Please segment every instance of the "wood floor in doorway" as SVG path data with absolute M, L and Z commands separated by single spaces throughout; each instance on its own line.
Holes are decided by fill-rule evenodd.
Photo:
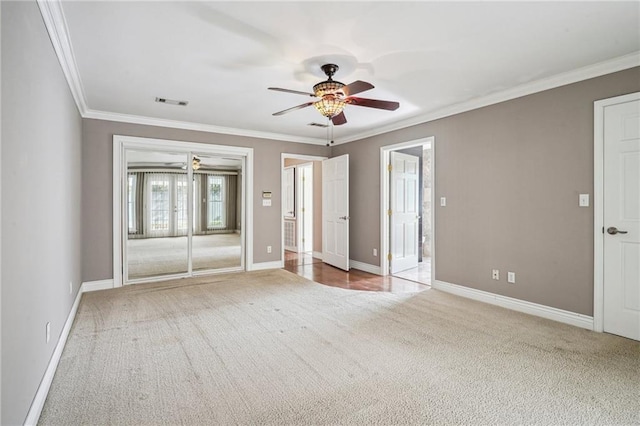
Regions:
M 356 290 L 388 292 L 398 293 L 419 292 L 429 289 L 430 286 L 397 277 L 389 276 L 381 276 L 354 269 L 347 272 L 324 263 L 320 260 L 314 257 L 309 253 L 298 253 L 285 251 L 285 264 L 284 269 L 291 272 L 318 283 L 330 286 Z

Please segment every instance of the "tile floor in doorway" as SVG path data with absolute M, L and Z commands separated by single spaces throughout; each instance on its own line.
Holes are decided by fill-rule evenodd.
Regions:
M 431 258 L 423 258 L 423 261 L 419 263 L 417 268 L 410 269 L 393 274 L 394 276 L 418 282 L 422 284 L 431 285 Z

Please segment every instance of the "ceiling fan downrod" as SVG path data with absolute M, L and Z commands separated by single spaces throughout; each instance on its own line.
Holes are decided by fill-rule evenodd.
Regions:
M 327 76 L 330 81 L 332 80 L 332 76 L 339 70 L 339 66 L 334 64 L 327 64 L 320 66 L 323 71 Z

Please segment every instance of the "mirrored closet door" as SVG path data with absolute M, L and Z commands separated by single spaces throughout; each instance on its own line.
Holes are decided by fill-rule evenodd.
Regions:
M 126 261 L 128 281 L 150 277 L 188 273 L 188 189 L 187 154 L 139 151 L 127 151 L 126 212 L 127 239 L 126 244 Z
M 194 189 L 194 221 L 192 247 L 193 271 L 197 272 L 218 269 L 238 268 L 242 266 L 241 221 L 242 184 L 242 160 L 226 157 L 219 157 L 203 154 L 195 154 L 198 164 L 193 177 Z
M 150 281 L 160 278 L 191 276 L 195 274 L 221 270 L 233 270 L 243 268 L 243 250 L 241 226 L 242 199 L 242 170 L 243 162 L 242 158 L 219 157 L 211 154 L 166 152 L 128 149 L 125 153 L 126 163 L 125 200 L 123 204 L 126 232 L 126 242 L 123 253 L 125 282 L 129 283 Z

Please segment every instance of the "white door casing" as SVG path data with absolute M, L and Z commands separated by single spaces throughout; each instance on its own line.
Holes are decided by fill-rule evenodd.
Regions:
M 323 204 L 322 208 L 323 262 L 347 271 L 349 271 L 349 157 L 347 154 L 325 160 L 322 164 L 322 190 Z
M 603 133 L 604 142 L 603 207 L 603 255 L 603 331 L 634 339 L 640 341 L 640 100 L 634 100 L 605 107 Z
M 419 157 L 393 151 L 390 154 L 390 231 L 391 274 L 417 267 L 419 259 L 419 213 L 420 209 L 419 202 Z
M 287 159 L 302 160 L 310 162 L 320 162 L 327 159 L 327 157 L 319 156 L 304 155 L 300 154 L 282 153 L 281 156 L 281 163 L 280 167 L 281 171 L 281 184 L 280 188 L 283 195 L 285 191 L 284 174 L 284 169 L 289 166 L 285 166 Z M 285 234 L 290 226 L 287 222 L 292 221 L 284 218 L 284 214 L 285 210 L 284 195 L 281 197 L 281 201 L 282 230 L 283 228 L 282 237 L 282 259 L 283 263 L 285 258 L 285 250 L 290 250 L 286 247 L 288 246 L 285 236 Z M 322 183 L 320 178 L 317 183 L 314 183 L 313 190 L 314 194 L 317 190 L 317 196 L 322 197 L 321 191 L 323 189 L 316 187 Z M 312 219 L 316 221 L 321 221 L 321 213 Z M 314 253 L 319 259 L 322 254 L 314 252 Z M 294 233 L 293 241 L 297 240 Z M 295 249 L 289 251 L 297 251 L 297 247 Z M 295 228 L 290 230 L 295 232 Z
M 432 158 L 429 176 L 425 177 L 431 182 L 431 205 L 435 206 L 436 183 L 435 174 L 436 167 L 435 158 L 436 147 L 434 135 L 425 138 L 398 143 L 380 147 L 380 154 L 380 242 L 381 246 L 379 252 L 384 255 L 380 257 L 380 274 L 387 276 L 390 272 L 389 261 L 386 254 L 390 252 L 390 238 L 389 234 L 390 222 L 388 212 L 390 201 L 390 173 L 388 169 L 388 165 L 390 161 L 390 152 L 418 146 L 431 148 Z M 435 275 L 436 267 L 435 260 L 437 252 L 435 244 L 435 239 L 436 230 L 435 223 L 435 208 L 432 208 L 430 216 L 431 228 L 430 250 L 431 270 L 431 281 L 435 282 Z

